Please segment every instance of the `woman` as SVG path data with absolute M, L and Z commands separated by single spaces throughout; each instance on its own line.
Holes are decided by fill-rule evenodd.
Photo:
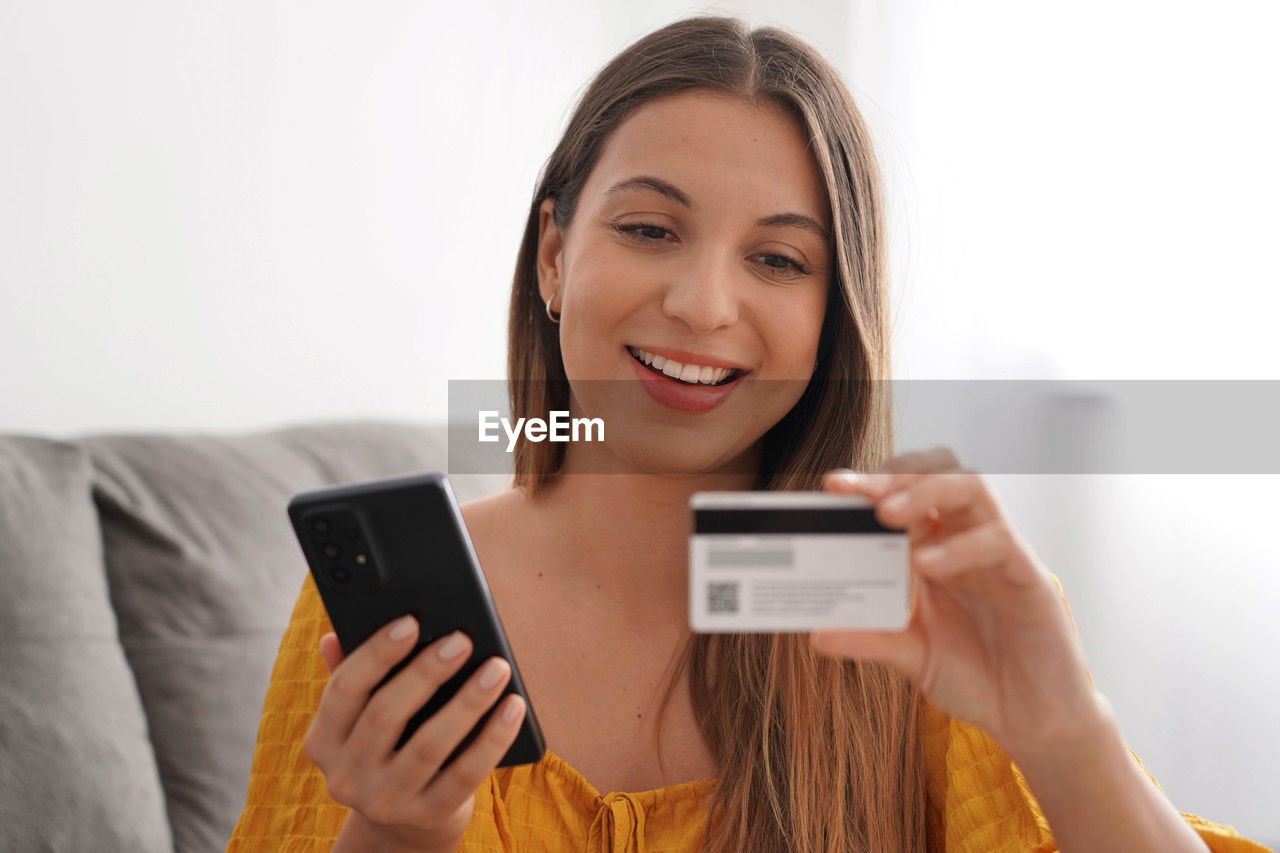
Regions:
M 511 303 L 509 365 L 514 417 L 567 409 L 605 421 L 605 443 L 519 443 L 514 487 L 462 509 L 551 751 L 536 765 L 494 769 L 518 730 L 524 709 L 518 697 L 506 699 L 462 758 L 440 771 L 440 762 L 499 696 L 510 670 L 499 660 L 491 684 L 475 678 L 398 753 L 391 748 L 404 721 L 469 657 L 466 636 L 438 640 L 382 691 L 369 691 L 414 644 L 416 624 L 398 622 L 343 659 L 309 579 L 285 637 L 266 704 L 247 805 L 231 847 L 407 850 L 574 849 L 859 850 L 998 849 L 1261 850 L 1229 829 L 1175 811 L 1123 744 L 1105 701 L 1093 689 L 1058 586 L 1014 531 L 981 477 L 964 471 L 946 449 L 890 458 L 888 327 L 880 189 L 866 130 L 839 76 L 813 50 L 787 33 L 708 16 L 676 22 L 635 43 L 602 70 L 580 103 L 537 188 L 518 262 Z M 695 490 L 830 490 L 868 496 L 884 521 L 909 532 L 917 592 L 907 631 L 692 636 L 687 623 L 688 498 Z M 693 383 L 732 383 L 728 397 L 701 412 L 671 407 L 671 394 L 706 402 Z

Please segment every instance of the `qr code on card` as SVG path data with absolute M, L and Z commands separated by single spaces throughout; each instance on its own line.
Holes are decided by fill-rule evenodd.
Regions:
M 739 586 L 737 582 L 708 583 L 707 590 L 708 613 L 737 613 L 739 609 L 738 596 Z

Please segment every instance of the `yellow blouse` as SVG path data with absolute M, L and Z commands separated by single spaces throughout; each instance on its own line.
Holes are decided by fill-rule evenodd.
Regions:
M 462 851 L 627 851 L 655 853 L 696 849 L 700 844 L 713 777 L 647 791 L 601 793 L 559 756 L 549 750 L 538 763 L 495 769 L 477 791 L 474 813 L 458 849 Z M 306 756 L 301 744 L 329 675 L 317 650 L 319 638 L 332 629 L 313 581 L 308 575 L 283 638 L 264 705 L 245 806 L 227 850 L 232 851 L 328 851 L 347 817 L 348 810 L 328 797 L 324 776 Z M 931 804 L 930 821 L 948 853 L 1000 851 L 1053 851 L 1057 849 L 1047 823 L 1019 770 L 982 730 L 953 720 L 927 704 L 922 722 Z M 1214 853 L 1257 853 L 1268 850 L 1226 827 L 1184 812 L 1183 816 Z

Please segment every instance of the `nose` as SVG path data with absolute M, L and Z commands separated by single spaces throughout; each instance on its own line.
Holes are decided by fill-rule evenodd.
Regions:
M 738 295 L 735 291 L 733 272 L 728 262 L 721 262 L 707 253 L 707 257 L 680 272 L 663 296 L 662 308 L 665 315 L 682 321 L 696 334 L 702 335 L 720 328 L 733 325 L 738 319 Z

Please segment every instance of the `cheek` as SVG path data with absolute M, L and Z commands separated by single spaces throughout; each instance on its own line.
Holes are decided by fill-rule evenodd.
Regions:
M 813 287 L 812 292 L 800 292 L 783 294 L 789 298 L 776 300 L 760 314 L 769 329 L 764 339 L 769 343 L 770 357 L 787 377 L 807 378 L 811 373 L 816 360 L 826 302 L 825 293 Z
M 567 270 L 563 312 L 566 318 L 560 329 L 561 352 L 568 376 L 579 379 L 617 378 L 628 367 L 619 355 L 622 341 L 617 339 L 618 327 L 652 296 L 652 278 L 642 274 L 614 248 L 603 242 L 581 244 Z
M 593 321 L 618 315 L 634 308 L 634 303 L 648 296 L 653 284 L 652 276 L 647 274 L 635 263 L 629 263 L 626 255 L 606 241 L 596 241 L 582 246 L 577 256 L 571 273 L 567 275 L 566 296 L 582 319 Z

